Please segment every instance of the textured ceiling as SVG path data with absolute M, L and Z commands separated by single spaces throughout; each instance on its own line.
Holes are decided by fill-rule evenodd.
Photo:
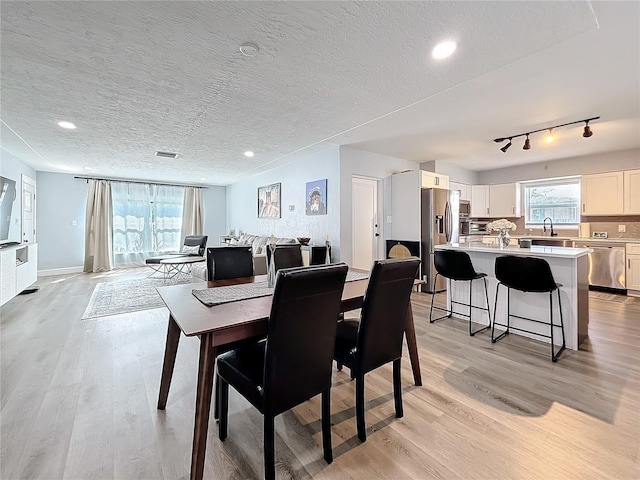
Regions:
M 420 2 L 1 2 L 1 146 L 38 170 L 188 183 L 229 184 L 253 173 L 269 169 L 333 145 L 349 144 L 366 150 L 416 161 L 447 160 L 475 170 L 573 155 L 640 146 L 638 118 L 639 3 L 633 2 Z M 491 138 L 602 114 L 591 139 L 566 142 L 555 150 L 537 148 L 524 152 L 515 146 L 504 156 Z M 458 52 L 446 61 L 434 61 L 429 54 L 434 45 L 447 37 L 459 41 Z M 238 50 L 243 42 L 254 42 L 261 49 L 256 57 L 244 57 Z M 181 153 L 177 160 L 155 158 L 155 149 Z M 60 119 L 74 122 L 79 128 L 68 132 L 55 125 Z M 250 160 L 241 154 L 249 148 L 257 154 Z M 623 46 L 623 51 L 610 52 L 611 46 Z

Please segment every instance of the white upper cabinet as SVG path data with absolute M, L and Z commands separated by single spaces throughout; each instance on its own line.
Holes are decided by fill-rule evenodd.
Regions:
M 632 170 L 630 171 L 624 171 L 623 175 L 624 187 L 624 193 L 623 210 L 624 214 L 640 214 L 640 170 Z
M 449 189 L 449 178 L 447 175 L 443 175 L 428 171 L 421 171 L 421 188 L 430 188 Z
M 521 217 L 521 204 L 520 183 L 509 183 L 505 184 L 490 185 L 489 190 L 489 216 L 493 218 Z
M 473 185 L 471 188 L 471 211 L 470 216 L 474 218 L 485 217 L 489 216 L 489 185 Z
M 460 197 L 461 200 L 471 201 L 471 192 L 472 186 L 464 184 L 455 182 L 449 182 L 449 190 L 455 191 L 456 190 L 460 191 L 461 194 Z
M 623 172 L 610 172 L 601 174 L 585 175 L 581 177 L 581 185 L 582 215 L 619 215 L 624 213 L 624 197 L 623 193 L 624 183 L 624 176 Z M 638 203 L 638 194 L 636 190 L 635 194 L 636 204 Z M 638 179 L 629 178 L 633 180 L 638 183 Z M 631 202 L 631 191 L 630 193 L 630 204 Z

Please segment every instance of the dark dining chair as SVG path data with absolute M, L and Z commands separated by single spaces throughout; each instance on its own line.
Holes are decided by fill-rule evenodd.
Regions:
M 250 277 L 254 275 L 254 268 L 252 250 L 251 246 L 226 246 L 222 247 L 211 247 L 207 248 L 207 281 L 230 279 L 235 278 Z
M 264 415 L 264 447 L 265 479 L 275 479 L 275 417 L 318 394 L 322 395 L 322 431 L 324 458 L 328 464 L 332 462 L 330 414 L 330 393 L 333 355 L 337 325 L 336 318 L 340 310 L 344 284 L 348 268 L 346 264 L 282 269 L 277 274 L 266 339 L 243 346 L 218 356 L 216 381 L 220 385 L 219 396 L 220 411 L 219 438 L 223 441 L 227 438 L 229 384 L 233 387 Z
M 327 261 L 327 249 L 329 254 L 328 256 L 330 260 L 331 246 L 323 245 L 318 246 L 310 246 L 310 265 L 319 265 L 327 263 L 332 263 Z
M 275 270 L 277 271 L 284 268 L 298 267 L 303 265 L 301 246 L 300 244 L 283 244 L 279 245 L 276 245 L 274 250 Z M 267 256 L 267 265 L 269 265 L 271 261 L 271 256 L 272 254 L 269 245 L 266 246 Z
M 400 376 L 403 335 L 405 331 L 407 310 L 413 285 L 420 263 L 420 259 L 413 257 L 375 261 L 372 268 L 359 319 L 346 319 L 339 322 L 336 337 L 335 357 L 340 371 L 346 365 L 351 371 L 351 376 L 356 382 L 356 418 L 358 436 L 363 443 L 366 439 L 364 404 L 364 384 L 365 374 L 389 362 L 393 362 L 393 385 L 396 417 L 401 418 L 403 413 Z

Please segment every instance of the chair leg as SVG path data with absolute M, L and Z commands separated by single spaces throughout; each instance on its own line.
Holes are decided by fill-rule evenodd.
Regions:
M 216 383 L 216 388 L 219 388 L 219 413 L 220 417 L 219 426 L 219 438 L 222 442 L 227 438 L 228 418 L 228 406 L 229 384 L 217 374 Z
M 275 437 L 274 418 L 272 415 L 264 413 L 264 454 L 265 476 L 265 480 L 275 480 Z
M 322 431 L 323 443 L 324 459 L 328 464 L 332 463 L 333 459 L 332 451 L 331 430 L 330 401 L 330 388 L 322 392 Z
M 507 319 L 506 330 L 501 334 L 497 337 L 494 336 L 495 332 L 496 318 L 497 305 L 499 288 L 501 284 L 499 281 L 496 287 L 496 292 L 494 306 L 494 317 L 491 330 L 492 334 L 491 333 L 492 338 L 491 339 L 492 343 L 496 343 L 496 342 L 504 337 L 509 334 L 510 316 L 510 290 L 507 286 Z
M 397 359 L 393 361 L 393 378 L 394 398 L 395 404 L 396 418 L 403 418 L 402 390 L 401 383 L 401 359 Z
M 214 420 L 219 420 L 220 416 L 220 383 L 216 375 L 216 379 L 214 393 Z
M 552 292 L 549 292 L 550 312 L 551 346 L 552 362 L 556 362 L 561 354 L 566 348 L 564 330 L 563 322 L 560 292 L 557 288 L 558 296 L 558 300 L 560 315 L 560 322 L 562 337 L 562 345 L 558 352 L 554 354 L 554 347 L 553 332 L 554 326 L 553 321 Z
M 337 371 L 342 371 L 343 367 L 343 364 L 340 362 L 336 361 Z
M 364 374 L 359 374 L 356 379 L 356 415 L 357 431 L 359 439 L 363 442 L 367 441 L 366 440 L 365 412 L 364 407 Z
M 486 279 L 483 277 L 485 287 L 485 291 L 487 302 L 487 311 L 489 315 L 489 324 L 474 331 L 472 331 L 472 325 L 471 316 L 473 307 L 472 306 L 472 291 L 473 279 L 469 283 L 469 332 L 470 336 L 473 336 L 478 333 L 485 331 L 491 327 L 491 320 L 489 310 L 488 296 L 486 284 Z M 481 307 L 475 307 L 479 309 Z
M 445 318 L 450 318 L 453 313 L 451 308 L 451 310 L 444 308 L 438 307 L 434 307 L 438 310 L 445 311 L 446 315 L 439 317 L 434 319 L 432 315 L 433 314 L 435 294 L 435 286 L 439 275 L 437 272 L 434 277 L 434 281 L 433 288 L 431 294 L 431 302 L 429 318 L 429 322 L 432 323 Z M 448 284 L 448 291 L 451 292 L 451 280 L 447 278 Z

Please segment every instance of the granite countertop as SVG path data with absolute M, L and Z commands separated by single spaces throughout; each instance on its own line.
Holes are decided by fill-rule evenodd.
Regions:
M 619 243 L 623 244 L 628 243 L 640 243 L 640 238 L 602 238 L 584 237 L 558 236 L 553 237 L 536 235 L 516 235 L 510 235 L 512 239 L 524 238 L 533 239 L 545 239 L 566 240 L 570 240 L 575 242 L 592 243 Z M 493 235 L 484 235 L 486 236 L 497 237 L 497 234 Z
M 571 258 L 577 258 L 593 252 L 593 250 L 586 248 L 560 247 L 544 246 L 533 246 L 529 248 L 520 248 L 517 244 L 502 248 L 497 245 L 483 244 L 475 244 L 434 245 L 436 250 L 461 250 L 471 252 L 493 253 L 497 255 L 503 254 L 546 257 Z

